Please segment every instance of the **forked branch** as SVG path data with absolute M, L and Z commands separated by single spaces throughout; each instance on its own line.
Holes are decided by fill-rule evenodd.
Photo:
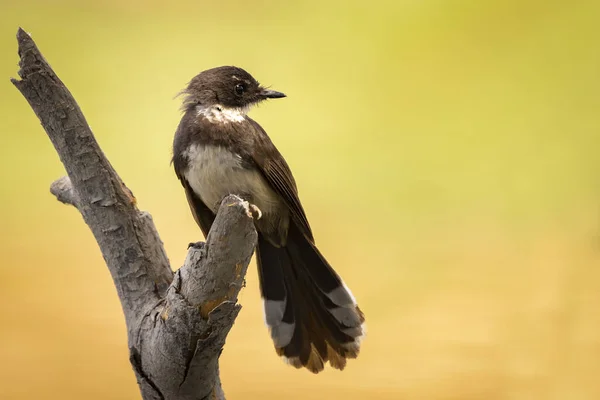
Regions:
M 173 273 L 150 213 L 138 210 L 135 199 L 104 155 L 74 98 L 43 57 L 29 34 L 19 28 L 17 36 L 20 61 L 19 80 L 11 79 L 40 120 L 66 169 L 68 177 L 61 178 L 51 184 L 51 191 L 61 202 L 75 206 L 82 215 L 97 241 L 117 289 L 126 321 L 131 362 L 139 384 L 143 399 L 224 399 L 218 368 L 218 359 L 229 331 L 240 309 L 237 300 L 256 241 L 256 233 L 247 203 L 235 196 L 228 196 L 223 201 L 206 243 L 202 246 L 191 248 L 184 264 L 177 272 Z

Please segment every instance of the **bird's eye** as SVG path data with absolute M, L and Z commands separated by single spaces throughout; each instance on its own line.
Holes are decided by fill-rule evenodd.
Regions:
M 237 84 L 236 86 L 235 84 L 234 90 L 236 95 L 240 96 L 244 93 L 245 89 L 244 85 L 242 84 Z

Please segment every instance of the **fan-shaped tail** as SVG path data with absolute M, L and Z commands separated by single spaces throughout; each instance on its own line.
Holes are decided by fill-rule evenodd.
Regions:
M 345 366 L 347 358 L 357 358 L 364 333 L 364 317 L 349 289 L 321 254 L 312 241 L 305 237 L 292 223 L 290 226 L 286 246 L 276 247 L 259 234 L 258 243 L 258 265 L 266 322 L 269 327 L 276 350 L 288 363 L 298 368 L 305 367 L 314 373 L 320 372 L 328 360 L 333 368 L 342 370 Z

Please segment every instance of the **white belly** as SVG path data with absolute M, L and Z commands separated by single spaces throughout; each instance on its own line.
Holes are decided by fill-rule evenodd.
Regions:
M 259 208 L 263 214 L 269 214 L 275 211 L 281 205 L 279 197 L 270 187 L 260 172 L 243 168 L 241 164 L 241 157 L 219 146 L 206 146 L 194 144 L 186 150 L 189 166 L 184 175 L 192 189 L 211 210 L 216 213 L 221 200 L 227 195 L 232 194 L 243 196 L 248 195 L 252 196 L 249 200 Z

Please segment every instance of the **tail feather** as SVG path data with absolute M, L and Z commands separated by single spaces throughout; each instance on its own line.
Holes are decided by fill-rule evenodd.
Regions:
M 342 370 L 345 366 L 347 358 L 355 358 L 358 354 L 362 337 L 364 333 L 364 317 L 348 288 L 311 241 L 303 235 L 291 223 L 286 246 L 276 247 L 259 234 L 257 253 L 261 288 L 265 309 L 265 318 L 277 351 L 288 363 L 298 368 L 305 367 L 315 373 L 323 370 L 325 363 L 329 361 L 332 367 Z

